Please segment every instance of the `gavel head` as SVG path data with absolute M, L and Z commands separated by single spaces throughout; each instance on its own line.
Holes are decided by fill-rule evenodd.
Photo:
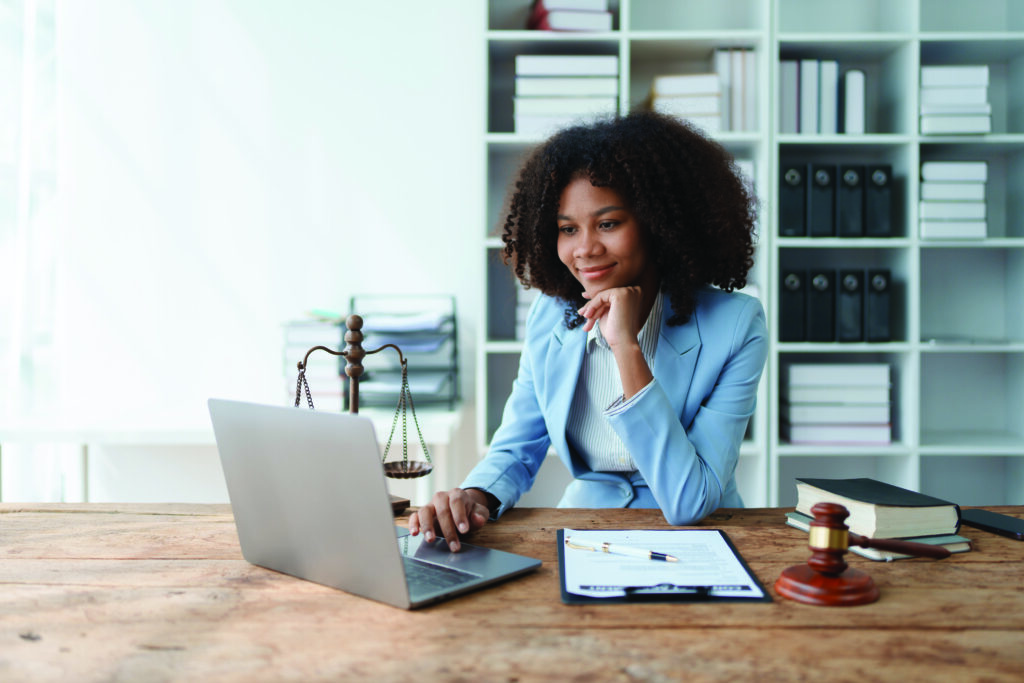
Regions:
M 813 569 L 823 574 L 833 576 L 841 574 L 848 566 L 843 557 L 849 547 L 849 530 L 844 521 L 850 514 L 844 506 L 833 503 L 822 502 L 814 505 L 811 510 L 815 518 L 810 524 L 808 544 L 813 553 L 807 564 Z

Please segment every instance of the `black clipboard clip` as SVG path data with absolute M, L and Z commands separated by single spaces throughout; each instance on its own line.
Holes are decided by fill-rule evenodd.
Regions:
M 659 584 L 646 586 L 627 586 L 623 588 L 627 596 L 643 596 L 647 595 L 666 596 L 691 596 L 695 598 L 707 598 L 710 594 L 714 586 L 696 585 L 680 585 L 672 583 L 663 583 Z

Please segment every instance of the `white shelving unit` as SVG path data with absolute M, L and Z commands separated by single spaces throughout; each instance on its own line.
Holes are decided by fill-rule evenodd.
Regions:
M 717 137 L 736 157 L 754 161 L 756 190 L 762 202 L 759 245 L 751 281 L 757 285 L 768 315 L 771 349 L 751 430 L 743 446 L 737 477 L 748 506 L 795 504 L 795 476 L 871 476 L 967 504 L 1024 504 L 1024 191 L 1024 3 L 1007 0 L 701 0 L 667 3 L 660 0 L 611 0 L 615 30 L 597 35 L 524 31 L 530 0 L 489 0 L 488 59 L 487 210 L 481 233 L 487 278 L 478 345 L 478 438 L 483 449 L 499 422 L 522 349 L 514 334 L 515 283 L 501 262 L 500 221 L 505 192 L 523 154 L 539 139 L 512 133 L 513 60 L 516 54 L 614 54 L 620 59 L 620 112 L 640 105 L 655 74 L 712 71 L 711 52 L 718 47 L 753 48 L 757 54 L 757 125 L 753 131 L 723 133 Z M 780 377 L 785 366 L 795 362 L 887 362 L 893 369 L 893 444 L 885 447 L 810 447 L 785 444 L 779 430 Z M 885 238 L 778 237 L 779 166 L 787 161 L 892 165 L 894 237 Z M 782 267 L 887 268 L 893 273 L 892 341 L 881 343 L 779 342 L 778 283 Z M 866 73 L 866 132 L 862 135 L 798 135 L 777 133 L 779 62 L 798 58 L 838 60 L 841 72 L 854 67 Z M 988 163 L 987 197 L 988 238 L 969 241 L 920 240 L 917 234 L 920 163 L 931 160 L 982 160 Z M 925 136 L 918 134 L 918 86 L 921 65 L 989 64 L 993 133 L 977 136 Z M 932 341 L 963 337 L 962 343 Z

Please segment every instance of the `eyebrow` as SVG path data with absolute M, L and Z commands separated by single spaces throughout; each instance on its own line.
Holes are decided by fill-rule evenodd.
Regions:
M 613 205 L 609 205 L 596 210 L 590 216 L 596 217 L 610 212 L 624 210 L 624 207 Z M 557 219 L 562 220 L 572 220 L 572 217 L 558 213 Z

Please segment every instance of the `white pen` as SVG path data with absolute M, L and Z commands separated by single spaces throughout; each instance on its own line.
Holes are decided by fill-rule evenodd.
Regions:
M 616 554 L 646 559 L 670 562 L 678 562 L 678 558 L 664 553 L 636 548 L 631 546 L 614 544 L 606 542 L 594 542 L 583 540 L 574 540 L 570 537 L 566 537 L 565 543 L 568 547 L 580 550 L 597 551 L 612 554 Z

